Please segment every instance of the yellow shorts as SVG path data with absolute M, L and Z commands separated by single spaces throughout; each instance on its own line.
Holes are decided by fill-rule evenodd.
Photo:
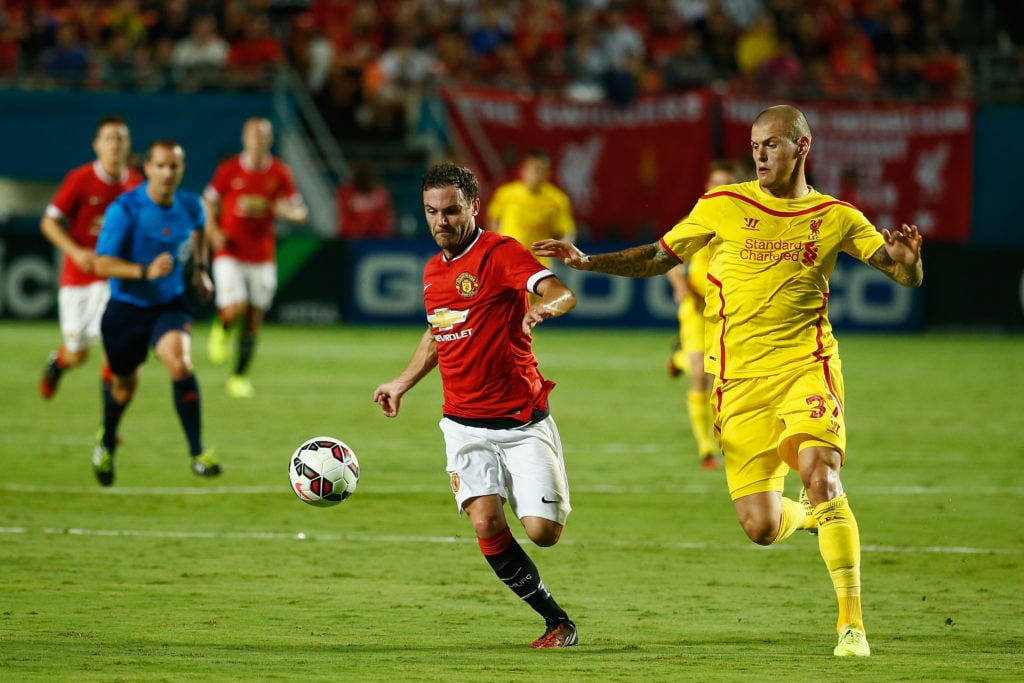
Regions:
M 785 476 L 791 467 L 797 467 L 797 450 L 801 442 L 810 439 L 831 443 L 844 458 L 846 445 L 844 410 L 844 390 L 839 359 L 834 357 L 792 371 L 769 377 L 716 381 L 715 394 L 716 419 L 715 426 L 721 443 L 730 495 L 733 500 L 754 493 L 783 490 Z
M 705 333 L 705 322 L 702 311 L 697 308 L 692 297 L 687 297 L 679 306 L 678 313 L 680 344 L 682 350 L 685 354 L 704 353 Z

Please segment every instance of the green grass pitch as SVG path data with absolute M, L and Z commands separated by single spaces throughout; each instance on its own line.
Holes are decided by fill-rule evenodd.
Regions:
M 525 544 L 548 586 L 580 626 L 581 646 L 563 651 L 532 651 L 527 644 L 543 631 L 540 619 L 496 579 L 477 549 L 469 522 L 456 513 L 444 471 L 438 378 L 431 375 L 406 397 L 400 417 L 386 420 L 371 399 L 374 388 L 404 368 L 421 328 L 267 328 L 251 371 L 257 395 L 249 401 L 230 400 L 223 391 L 228 369 L 210 365 L 205 353 L 207 326 L 197 325 L 194 354 L 202 391 L 205 437 L 226 464 L 222 478 L 207 482 L 191 475 L 165 369 L 152 359 L 144 366 L 140 392 L 124 419 L 116 487 L 101 491 L 88 464 L 99 419 L 98 357 L 66 376 L 54 401 L 44 403 L 35 389 L 47 353 L 58 341 L 57 324 L 0 324 L 0 681 L 761 681 L 1020 680 L 1024 658 L 1024 532 L 1024 356 L 1021 337 L 840 335 L 848 402 L 849 459 L 843 476 L 862 534 L 864 603 L 873 657 L 854 661 L 833 658 L 835 599 L 813 537 L 799 532 L 778 547 L 762 550 L 747 541 L 735 519 L 721 474 L 699 469 L 683 411 L 685 379 L 669 380 L 664 371 L 671 331 L 576 331 L 551 322 L 537 329 L 535 346 L 544 374 L 558 383 L 551 403 L 564 443 L 575 507 L 560 544 L 548 550 Z M 336 435 L 356 449 L 364 472 L 357 493 L 338 508 L 318 509 L 301 504 L 288 489 L 285 463 L 306 437 Z

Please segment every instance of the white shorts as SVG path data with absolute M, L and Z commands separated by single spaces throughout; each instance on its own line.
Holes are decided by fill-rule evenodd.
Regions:
M 275 263 L 246 263 L 229 256 L 221 256 L 214 259 L 212 273 L 215 285 L 216 308 L 224 308 L 233 304 L 246 303 L 265 311 L 269 309 L 277 289 L 277 271 Z
M 110 294 L 109 285 L 105 280 L 79 286 L 64 286 L 59 288 L 58 299 L 60 325 L 65 349 L 72 352 L 79 352 L 89 348 L 101 338 L 100 324 Z
M 497 494 L 507 501 L 516 517 L 534 516 L 564 524 L 571 510 L 569 490 L 559 433 L 553 418 L 549 415 L 545 420 L 514 429 L 490 429 L 466 426 L 447 418 L 441 419 L 440 426 L 445 438 L 448 471 L 453 492 L 460 512 L 468 498 Z

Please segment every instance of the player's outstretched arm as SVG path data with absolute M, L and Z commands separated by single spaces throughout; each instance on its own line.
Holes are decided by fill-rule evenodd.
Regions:
M 658 242 L 630 248 L 621 251 L 603 254 L 587 255 L 574 245 L 560 240 L 541 240 L 532 245 L 533 252 L 540 257 L 554 257 L 573 269 L 598 272 L 629 277 L 650 277 L 667 273 L 670 269 L 679 264 L 679 260 Z
M 567 240 L 545 239 L 534 242 L 530 247 L 536 256 L 543 258 L 551 257 L 557 259 L 566 265 L 577 270 L 591 270 L 589 257 L 573 244 Z
M 546 319 L 563 315 L 576 306 L 576 295 L 556 277 L 548 277 L 541 281 L 536 288 L 541 298 L 531 305 L 523 319 L 523 331 L 530 336 L 535 326 Z
M 428 327 L 407 366 L 396 378 L 377 387 L 374 394 L 374 402 L 379 404 L 385 416 L 390 417 L 396 417 L 400 410 L 402 397 L 437 365 L 438 359 L 437 349 L 432 329 Z
M 885 274 L 899 284 L 910 287 L 919 287 L 923 281 L 923 264 L 921 256 L 921 248 L 923 239 L 917 225 L 905 225 L 892 231 L 883 229 L 882 234 L 886 243 L 873 254 L 868 263 Z

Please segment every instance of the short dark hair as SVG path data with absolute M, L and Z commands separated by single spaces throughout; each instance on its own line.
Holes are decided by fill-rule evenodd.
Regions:
M 160 147 L 172 150 L 176 148 L 182 148 L 183 154 L 185 153 L 180 143 L 172 139 L 165 138 L 163 139 L 159 139 L 152 142 L 146 152 L 145 159 L 147 161 L 151 160 L 153 149 Z
M 470 169 L 450 161 L 443 161 L 432 166 L 423 177 L 422 191 L 450 186 L 454 186 L 460 191 L 467 202 L 472 202 L 478 198 L 479 186 L 476 176 Z
M 100 132 L 105 125 L 123 125 L 127 127 L 127 122 L 122 116 L 114 114 L 108 114 L 99 119 L 95 128 L 95 136 L 99 136 Z

